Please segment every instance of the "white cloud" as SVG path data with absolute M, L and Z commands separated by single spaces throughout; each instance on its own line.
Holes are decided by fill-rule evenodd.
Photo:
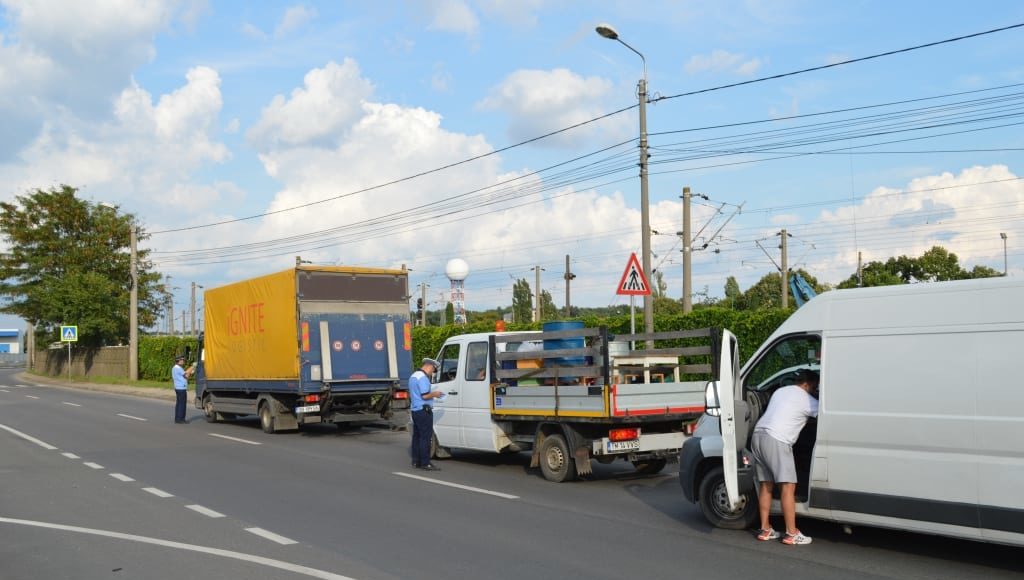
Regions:
M 843 53 L 831 53 L 826 56 L 825 60 L 825 64 L 836 64 L 850 59 L 850 55 Z
M 429 21 L 428 29 L 437 31 L 458 33 L 471 36 L 477 34 L 479 30 L 479 20 L 467 3 L 463 0 L 427 0 L 421 3 L 421 8 L 427 11 Z
M 545 0 L 477 0 L 482 10 L 490 16 L 497 17 L 510 24 L 522 27 L 535 27 L 538 21 L 537 12 L 545 5 Z
M 331 62 L 321 69 L 314 69 L 305 75 L 303 87 L 294 89 L 289 100 L 280 94 L 265 108 L 259 121 L 248 133 L 249 140 L 267 147 L 276 144 L 295 146 L 323 140 L 335 142 L 343 138 L 362 113 L 362 103 L 373 93 L 373 84 L 361 77 L 359 67 L 353 59 L 346 58 L 341 65 Z
M 287 8 L 281 20 L 275 28 L 274 33 L 275 38 L 281 38 L 299 29 L 318 15 L 316 8 L 309 8 L 303 5 L 295 5 Z
M 600 116 L 607 111 L 603 104 L 612 87 L 612 83 L 600 77 L 583 77 L 567 69 L 519 70 L 509 75 L 497 86 L 491 89 L 489 96 L 478 103 L 477 108 L 486 111 L 500 111 L 509 117 L 509 133 L 512 140 L 518 141 L 534 137 Z M 630 120 L 624 116 L 619 116 L 567 132 L 541 142 L 543 146 L 577 144 L 593 137 L 597 131 L 614 136 L 630 134 L 624 125 Z
M 746 76 L 753 75 L 766 63 L 768 59 L 756 58 L 747 59 L 745 55 L 734 53 L 720 49 L 715 49 L 708 55 L 693 55 L 684 66 L 684 70 L 689 74 L 696 74 L 704 72 L 729 72 Z
M 447 93 L 451 91 L 452 76 L 450 72 L 447 71 L 443 63 L 435 63 L 431 77 L 431 87 L 435 92 Z
M 249 22 L 244 22 L 242 25 L 241 30 L 244 35 L 257 40 L 265 40 L 269 38 L 268 34 L 255 25 Z

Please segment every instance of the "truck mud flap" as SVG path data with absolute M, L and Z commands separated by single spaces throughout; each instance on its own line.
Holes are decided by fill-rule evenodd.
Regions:
M 536 468 L 540 466 L 539 450 L 546 435 L 544 427 L 549 426 L 563 434 L 569 447 L 573 452 L 577 474 L 583 476 L 592 474 L 591 456 L 589 447 L 590 442 L 568 424 L 561 425 L 549 423 L 538 426 L 535 438 L 536 443 L 531 454 L 530 468 Z

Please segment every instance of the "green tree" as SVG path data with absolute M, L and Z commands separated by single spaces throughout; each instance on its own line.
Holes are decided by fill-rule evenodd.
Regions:
M 723 306 L 733 309 L 743 309 L 744 307 L 741 302 L 742 298 L 742 292 L 738 283 L 738 282 L 734 276 L 729 276 L 726 281 L 724 291 L 725 300 L 724 301 Z
M 977 265 L 969 271 L 960 266 L 958 257 L 941 246 L 934 246 L 917 258 L 912 258 L 904 255 L 889 258 L 886 262 L 872 261 L 862 267 L 862 286 L 880 286 L 907 283 L 944 281 L 1001 276 L 1001 273 L 987 266 Z M 838 285 L 839 288 L 852 288 L 858 286 L 857 274 L 855 273 Z
M 651 289 L 653 299 L 663 298 L 667 298 L 667 290 L 668 286 L 664 279 L 663 273 L 659 270 L 655 270 L 653 273 L 653 283 Z
M 532 321 L 533 298 L 529 284 L 525 279 L 517 279 L 514 284 L 513 291 L 513 305 L 512 305 L 515 322 L 520 323 L 528 323 Z
M 75 188 L 65 185 L 47 190 L 38 189 L 9 202 L 0 203 L 0 233 L 9 250 L 0 257 L 0 296 L 5 299 L 0 311 L 19 316 L 35 326 L 40 343 L 59 340 L 59 325 L 72 324 L 79 326 L 79 345 L 94 346 L 127 342 L 129 334 L 130 255 L 130 231 L 138 226 L 134 215 L 77 198 Z M 146 250 L 138 250 L 138 273 L 139 323 L 142 327 L 153 326 L 166 299 L 166 291 L 160 283 L 160 275 L 150 270 Z M 149 237 L 138 228 L 138 241 Z
M 541 320 L 554 320 L 560 318 L 560 309 L 557 308 L 553 301 L 551 294 L 546 290 L 542 290 L 541 295 Z

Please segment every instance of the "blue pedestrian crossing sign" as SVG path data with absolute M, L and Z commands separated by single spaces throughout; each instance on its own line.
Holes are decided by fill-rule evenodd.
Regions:
M 78 342 L 78 331 L 77 326 L 61 326 L 61 342 Z

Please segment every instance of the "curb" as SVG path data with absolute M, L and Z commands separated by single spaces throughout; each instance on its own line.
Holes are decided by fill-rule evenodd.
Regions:
M 176 397 L 171 389 L 137 387 L 126 385 L 79 382 L 70 382 L 53 377 L 31 374 L 23 370 L 15 376 L 19 381 L 54 387 L 101 392 L 120 394 L 145 398 L 173 401 Z M 188 391 L 188 405 L 194 404 L 194 387 Z

